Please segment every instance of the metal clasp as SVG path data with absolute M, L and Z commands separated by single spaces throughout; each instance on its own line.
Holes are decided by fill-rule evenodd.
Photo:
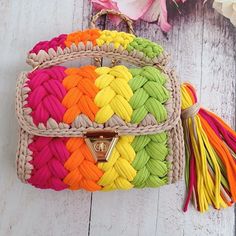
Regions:
M 104 162 L 108 161 L 113 149 L 115 146 L 118 140 L 118 135 L 117 131 L 111 130 L 98 130 L 96 131 L 88 131 L 84 132 L 84 135 L 85 141 L 91 152 L 96 162 Z

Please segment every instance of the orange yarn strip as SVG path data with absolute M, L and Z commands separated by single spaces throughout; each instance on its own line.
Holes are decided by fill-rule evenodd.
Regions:
M 97 75 L 95 72 L 96 67 L 92 66 L 84 66 L 79 68 L 70 68 L 64 71 L 67 75 L 62 82 L 67 91 L 67 93 L 64 98 L 62 102 L 63 106 L 67 107 L 67 110 L 64 115 L 63 120 L 65 123 L 70 124 L 74 121 L 77 116 L 82 113 L 88 116 L 93 122 L 96 114 L 99 108 L 94 104 L 94 99 L 99 90 L 95 85 L 94 82 L 97 77 Z
M 217 120 L 218 120 L 219 123 L 229 132 L 236 138 L 236 132 L 230 128 L 230 126 L 225 123 L 222 119 L 213 113 L 209 111 L 205 111 L 210 115 L 212 116 Z
M 71 190 L 84 189 L 90 191 L 97 191 L 101 189 L 101 186 L 98 185 L 97 182 L 104 173 L 96 166 L 94 159 L 89 150 L 86 144 L 82 138 L 71 138 L 67 141 L 66 146 L 67 150 L 69 151 L 71 155 L 65 163 L 64 166 L 70 173 L 64 178 L 63 182 L 68 185 Z
M 222 160 L 227 172 L 227 177 L 229 184 L 232 196 L 233 201 L 235 202 L 236 200 L 236 168 L 235 161 L 228 148 L 224 142 L 217 136 L 204 118 L 200 117 L 202 124 L 204 130 L 209 138 L 209 141 L 216 151 L 218 155 L 221 159 Z
M 89 30 L 75 32 L 67 35 L 67 37 L 65 41 L 65 45 L 68 47 L 70 47 L 73 43 L 77 45 L 81 42 L 85 45 L 86 45 L 88 41 L 91 41 L 93 45 L 97 45 L 96 40 L 97 39 L 100 37 L 100 30 L 96 29 L 87 29 Z

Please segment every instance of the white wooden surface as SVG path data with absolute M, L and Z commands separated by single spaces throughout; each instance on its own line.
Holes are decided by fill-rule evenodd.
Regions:
M 51 191 L 41 191 L 19 182 L 16 177 L 14 161 L 17 141 L 16 133 L 17 127 L 14 111 L 14 103 L 15 83 L 17 75 L 21 70 L 30 69 L 25 63 L 26 52 L 38 41 L 48 39 L 61 33 L 71 32 L 78 29 L 83 29 L 87 27 L 91 11 L 88 0 L 53 0 L 49 1 L 45 0 L 0 0 L 0 45 L 1 49 L 0 64 L 0 186 L 0 236 L 27 236 L 82 235 L 101 236 L 110 235 L 114 236 L 123 235 L 127 236 L 140 235 L 150 236 L 181 235 L 221 235 L 230 236 L 235 235 L 235 220 L 234 207 L 218 212 L 212 209 L 209 213 L 201 214 L 191 209 L 185 214 L 181 211 L 184 193 L 184 186 L 183 181 L 175 185 L 168 186 L 158 189 L 134 190 L 127 192 L 96 193 L 92 194 L 82 191 L 72 192 L 66 191 L 58 193 Z M 148 24 L 140 21 L 135 24 L 137 35 L 144 36 L 161 43 L 172 56 L 172 65 L 176 67 L 181 79 L 192 82 L 197 87 L 202 103 L 224 117 L 231 125 L 235 124 L 236 38 L 236 30 L 228 21 L 212 10 L 210 1 L 203 7 L 201 1 L 197 2 L 188 0 L 183 10 L 183 16 L 178 15 L 170 22 L 175 24 L 167 39 L 154 24 Z M 100 25 L 104 26 L 107 22 L 101 21 Z

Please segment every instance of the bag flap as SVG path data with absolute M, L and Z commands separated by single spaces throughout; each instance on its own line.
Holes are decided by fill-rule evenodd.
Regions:
M 112 130 L 116 131 L 120 135 L 140 135 L 157 133 L 169 130 L 175 126 L 180 118 L 180 101 L 179 86 L 173 71 L 162 71 L 156 67 L 148 66 L 137 68 L 130 68 L 121 65 L 110 68 L 104 67 L 85 66 L 78 68 L 68 68 L 61 66 L 54 66 L 42 69 L 37 69 L 31 72 L 22 72 L 17 82 L 16 101 L 16 106 L 17 116 L 20 126 L 27 132 L 34 135 L 62 137 L 82 136 L 86 131 Z

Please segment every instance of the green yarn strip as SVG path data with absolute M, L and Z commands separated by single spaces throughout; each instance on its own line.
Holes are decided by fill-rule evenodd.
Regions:
M 134 38 L 132 42 L 128 44 L 127 48 L 126 49 L 130 52 L 134 50 L 140 51 L 144 53 L 144 55 L 150 58 L 154 58 L 157 57 L 164 51 L 162 47 L 159 45 L 149 40 L 144 38 L 137 37 L 135 38 Z
M 132 163 L 132 165 L 137 172 L 135 177 L 131 183 L 137 188 L 152 187 L 157 187 L 167 184 L 168 180 L 167 176 L 169 168 L 169 163 L 165 160 L 169 152 L 167 145 L 168 136 L 166 132 L 163 133 L 151 135 L 136 136 L 132 142 L 132 146 L 137 155 Z
M 141 122 L 145 118 L 148 113 L 150 113 L 154 116 L 158 123 L 164 122 L 167 118 L 167 112 L 164 103 L 169 99 L 170 95 L 169 91 L 164 87 L 165 81 L 166 83 L 166 78 L 164 74 L 160 72 L 156 67 L 146 66 L 142 68 L 133 68 L 129 70 L 133 77 L 129 82 L 129 84 L 134 94 L 129 101 L 130 104 L 133 109 L 133 113 L 131 119 L 131 123 L 135 123 L 137 124 Z

